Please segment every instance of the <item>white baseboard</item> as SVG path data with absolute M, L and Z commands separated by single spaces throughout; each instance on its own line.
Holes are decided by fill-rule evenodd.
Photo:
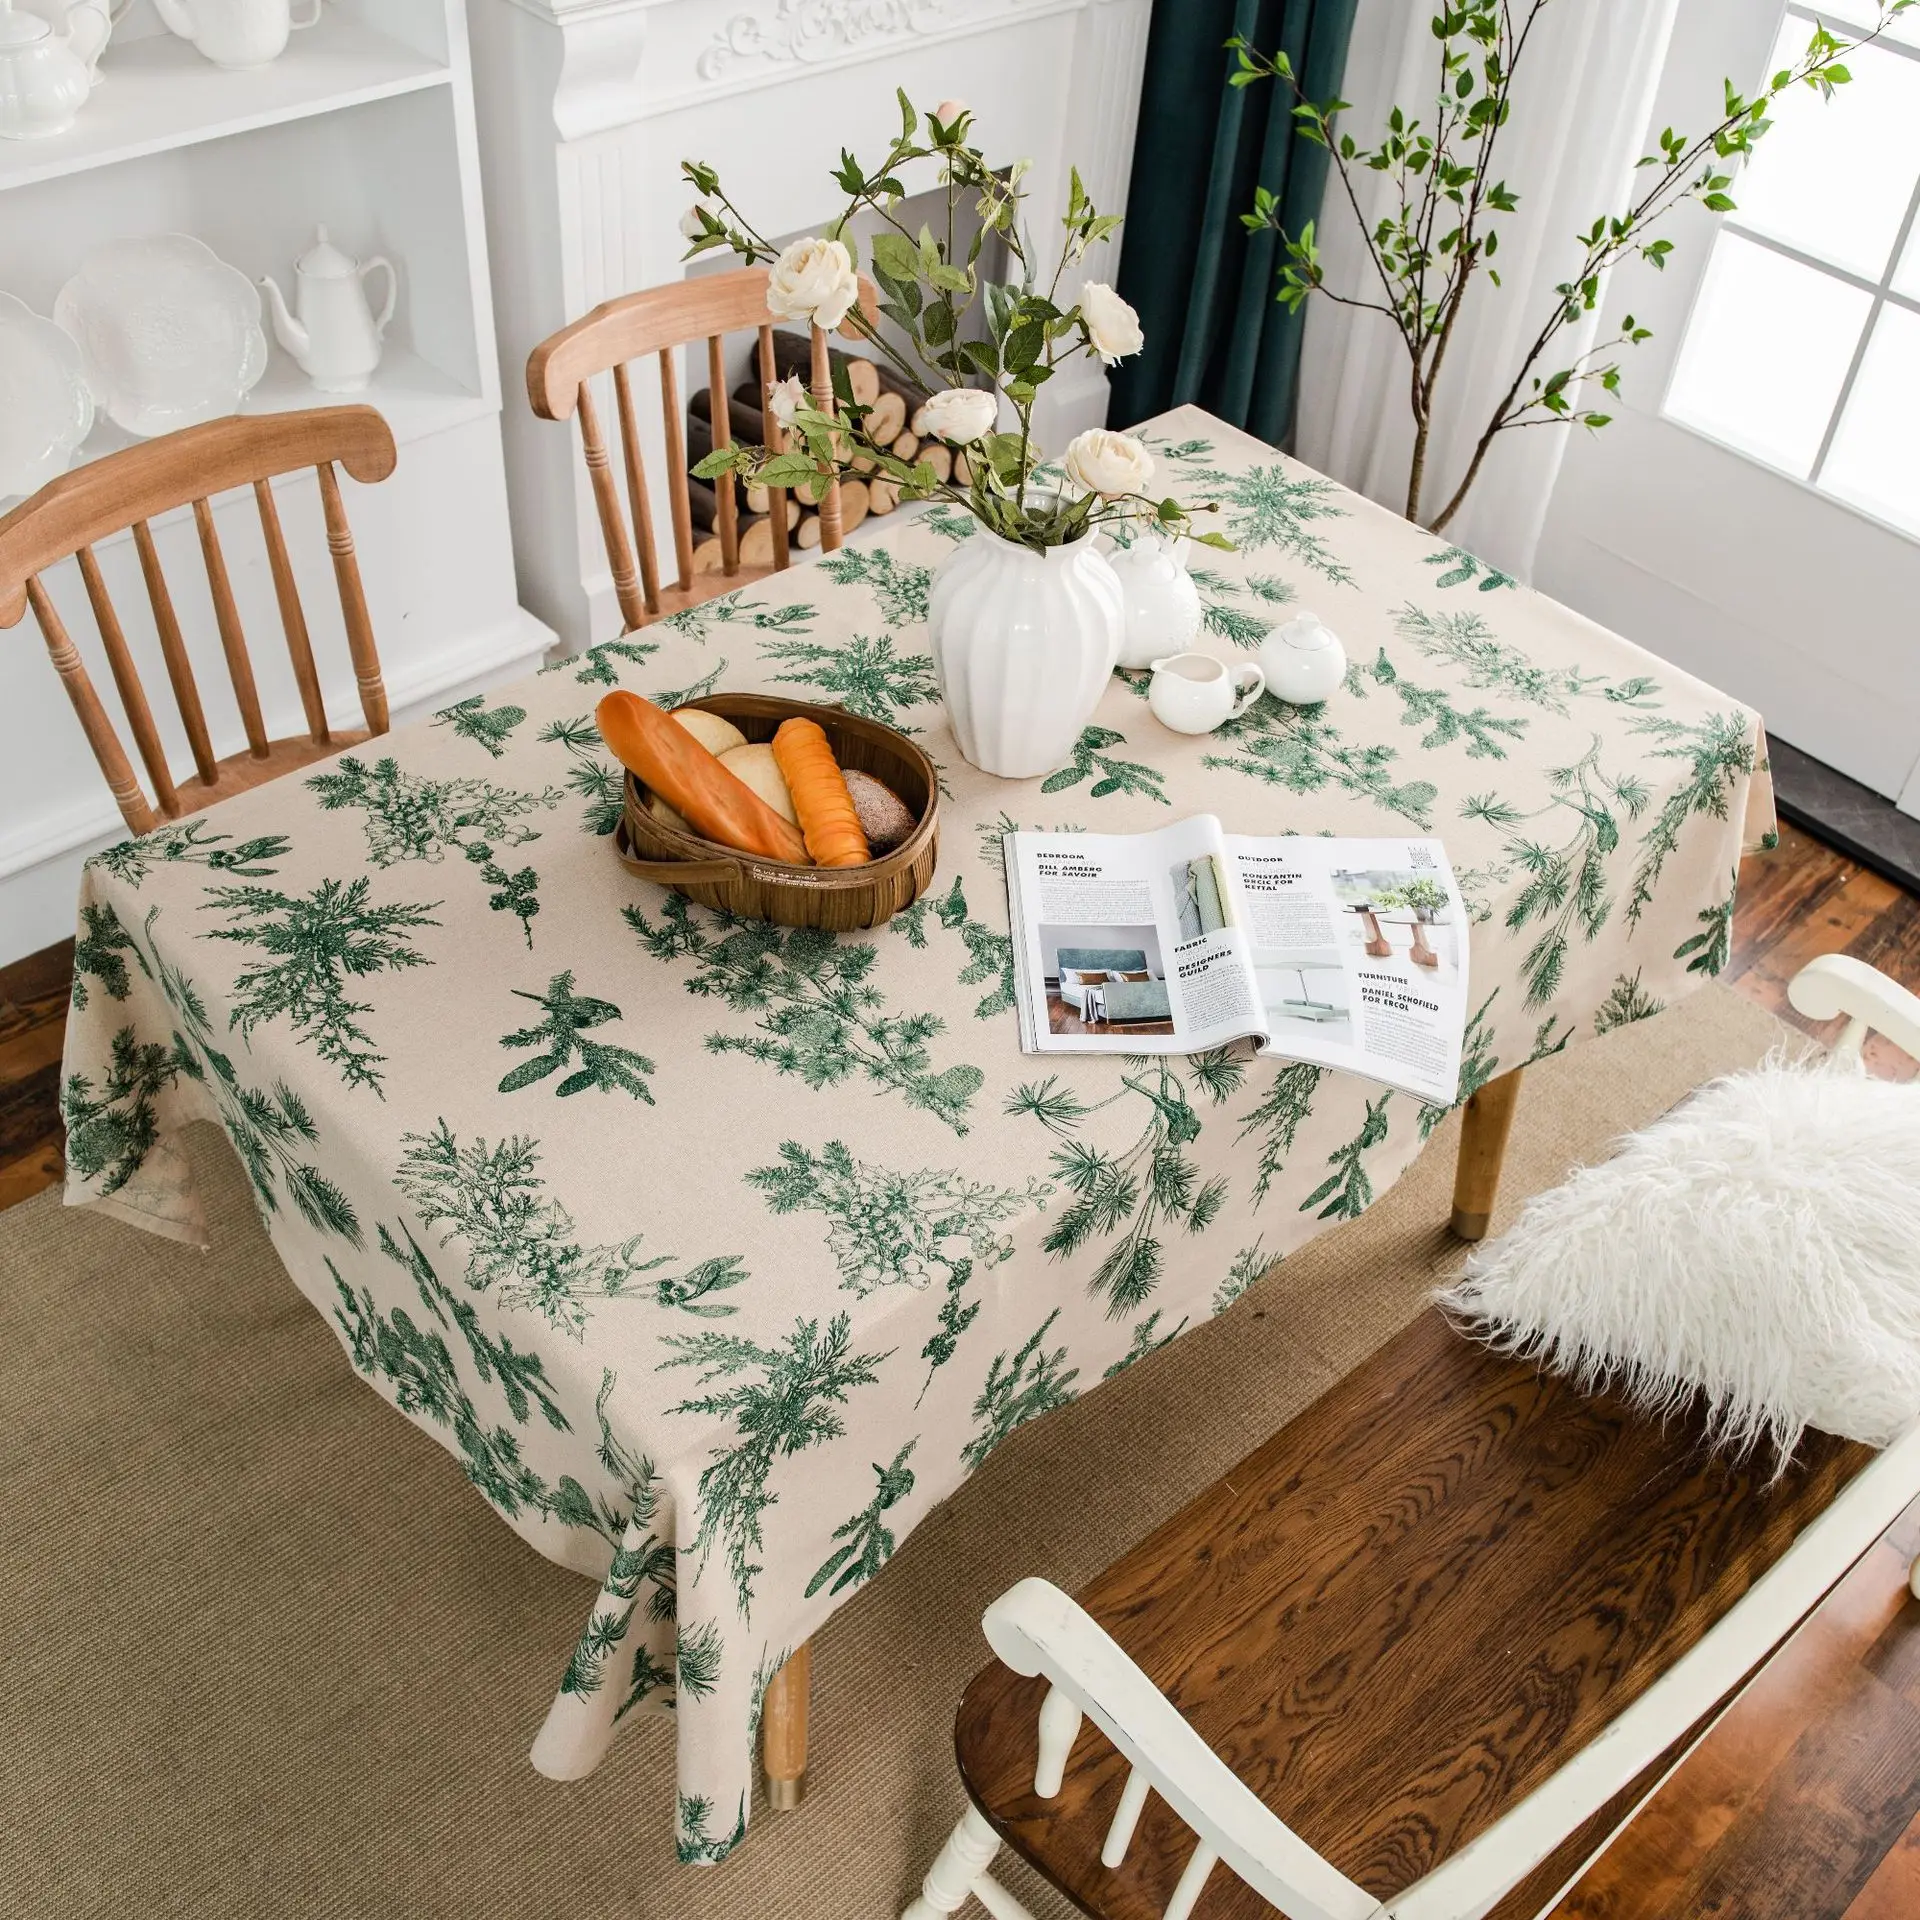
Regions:
M 88 856 L 126 835 L 118 812 L 103 783 L 85 801 L 28 815 L 0 833 L 0 966 L 66 938 L 72 932 L 80 869 Z M 443 706 L 536 670 L 558 643 L 551 629 L 518 606 L 508 619 L 386 676 L 393 725 L 406 725 Z M 328 719 L 343 728 L 364 724 L 357 711 L 342 710 Z

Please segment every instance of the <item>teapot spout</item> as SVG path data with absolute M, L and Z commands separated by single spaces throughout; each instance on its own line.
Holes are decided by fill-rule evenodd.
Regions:
M 259 284 L 267 297 L 274 331 L 282 347 L 303 366 L 311 348 L 311 340 L 307 330 L 289 309 L 280 288 L 271 276 L 263 276 Z

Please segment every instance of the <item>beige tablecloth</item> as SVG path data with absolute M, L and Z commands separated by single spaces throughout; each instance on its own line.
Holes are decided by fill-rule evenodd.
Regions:
M 1129 831 L 1210 809 L 1234 832 L 1439 835 L 1471 901 L 1472 1020 L 1461 1087 L 1658 1012 L 1726 963 L 1737 857 L 1773 827 L 1754 714 L 1194 409 L 1148 429 L 1182 494 L 1217 497 L 1239 550 L 1198 565 L 1210 647 L 1228 656 L 1304 605 L 1343 635 L 1354 663 L 1345 692 L 1318 710 L 1261 705 L 1213 737 L 1171 735 L 1118 677 L 1067 765 L 1042 781 L 998 782 L 960 760 L 939 709 L 923 623 L 934 569 L 971 524 L 936 512 L 98 857 L 86 871 L 64 1087 L 72 1199 L 189 1238 L 199 1217 L 169 1135 L 191 1117 L 216 1119 L 239 1150 L 284 1263 L 376 1390 L 445 1444 L 503 1519 L 543 1553 L 602 1582 L 534 1752 L 549 1773 L 588 1771 L 627 1718 L 676 1709 L 681 1857 L 716 1860 L 745 1830 L 760 1700 L 774 1671 L 1013 1428 L 1095 1387 L 1219 1310 L 1274 1260 L 1367 1205 L 1418 1153 L 1439 1112 L 1378 1086 L 1269 1057 L 1031 1059 L 1017 1049 L 999 835 L 1011 825 Z M 668 703 L 707 688 L 764 688 L 846 705 L 916 733 L 945 771 L 940 867 L 933 892 L 882 930 L 842 939 L 723 919 L 625 875 L 609 848 L 619 783 L 590 720 L 596 698 L 621 683 Z

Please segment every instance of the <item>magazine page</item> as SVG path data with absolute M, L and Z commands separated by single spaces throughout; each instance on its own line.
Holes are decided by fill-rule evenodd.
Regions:
M 1018 832 L 1005 837 L 1023 1050 L 1030 1052 L 1186 1053 L 1260 1033 L 1264 1024 L 1253 986 L 1250 941 L 1226 861 L 1226 844 L 1218 819 L 1203 814 L 1143 836 Z
M 1466 1015 L 1468 947 L 1466 911 L 1443 849 L 1433 840 L 1227 836 L 1225 843 L 1265 1025 L 1275 1051 L 1296 1059 L 1353 1071 L 1440 1105 L 1455 1100 Z

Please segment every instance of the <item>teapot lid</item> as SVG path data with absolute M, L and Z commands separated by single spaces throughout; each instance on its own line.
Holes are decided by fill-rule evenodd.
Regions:
M 346 278 L 358 273 L 358 262 L 330 242 L 325 225 L 318 227 L 316 243 L 296 261 L 296 272 L 314 278 Z
M 0 50 L 20 49 L 47 40 L 53 32 L 50 22 L 34 13 L 16 13 L 11 0 L 0 0 Z

